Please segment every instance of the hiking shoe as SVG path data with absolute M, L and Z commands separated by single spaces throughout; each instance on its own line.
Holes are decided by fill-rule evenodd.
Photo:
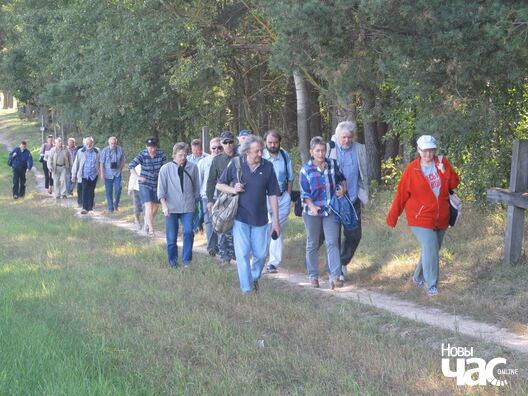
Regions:
M 271 274 L 273 273 L 277 273 L 278 271 L 276 266 L 271 264 L 267 266 L 267 272 Z
M 208 251 L 208 254 L 213 257 L 215 257 L 217 255 L 218 251 L 213 249 L 212 249 Z
M 258 292 L 259 288 L 259 284 L 258 280 L 255 280 L 253 283 L 254 291 L 257 292 Z
M 432 297 L 438 295 L 438 291 L 436 286 L 431 286 L 427 291 L 427 295 L 430 297 Z
M 175 269 L 179 266 L 178 265 L 177 261 L 169 261 L 169 267 Z
M 344 285 L 344 281 L 340 280 L 341 279 L 337 279 L 331 282 L 331 289 L 334 290 L 336 288 L 342 288 Z
M 89 212 L 87 210 L 83 209 L 83 211 L 82 209 L 80 213 L 83 215 L 87 214 Z
M 319 282 L 319 280 L 317 279 L 312 279 L 310 282 L 311 286 L 314 288 L 318 288 L 320 287 Z
M 345 280 L 345 276 L 343 275 L 339 275 L 338 280 L 344 283 Z
M 423 287 L 424 283 L 424 280 L 420 280 L 416 279 L 414 275 L 412 277 L 412 282 L 415 287 L 419 288 Z
M 19 198 L 17 195 L 13 195 L 13 199 L 16 200 Z

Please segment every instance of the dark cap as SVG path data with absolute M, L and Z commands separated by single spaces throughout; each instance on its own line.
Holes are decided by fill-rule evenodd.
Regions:
M 154 137 L 149 137 L 145 142 L 147 146 L 157 147 L 158 143 L 157 144 L 157 139 Z
M 241 130 L 239 133 L 239 137 L 243 137 L 253 135 L 253 132 L 250 130 Z
M 233 133 L 229 131 L 224 131 L 226 132 L 222 132 L 222 134 L 220 136 L 221 141 L 228 140 L 234 140 L 234 135 Z

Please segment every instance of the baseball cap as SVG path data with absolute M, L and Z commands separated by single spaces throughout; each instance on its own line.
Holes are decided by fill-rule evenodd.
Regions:
M 145 142 L 147 146 L 150 146 L 157 147 L 157 139 L 154 137 L 149 137 Z
M 220 139 L 223 143 L 224 140 L 234 140 L 234 135 L 233 133 L 229 131 L 224 131 L 226 132 L 222 132 L 222 134 L 220 135 Z
M 240 130 L 239 135 L 239 137 L 250 136 L 248 135 L 253 135 L 253 132 L 250 130 Z
M 437 148 L 436 144 L 436 140 L 433 136 L 427 135 L 422 135 L 417 141 L 417 145 L 420 150 L 435 149 Z

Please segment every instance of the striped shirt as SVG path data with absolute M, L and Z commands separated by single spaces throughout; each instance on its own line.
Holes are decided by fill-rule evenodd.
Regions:
M 335 195 L 335 188 L 336 184 L 340 184 L 345 179 L 338 166 L 335 160 L 325 159 L 326 165 L 323 171 L 310 160 L 302 167 L 299 175 L 300 181 L 301 198 L 304 199 L 308 198 L 312 199 L 314 205 L 323 208 L 317 216 L 328 216 L 328 211 L 326 210 L 329 206 L 332 196 Z M 309 215 L 308 204 L 303 203 L 303 211 Z
M 139 181 L 139 184 L 152 190 L 157 192 L 158 177 L 159 171 L 161 167 L 166 161 L 166 157 L 164 153 L 160 149 L 156 149 L 156 153 L 153 159 L 150 155 L 149 156 L 147 149 L 144 149 L 129 163 L 128 168 L 131 169 L 135 168 L 139 163 L 142 167 L 140 176 L 146 179 L 143 181 Z

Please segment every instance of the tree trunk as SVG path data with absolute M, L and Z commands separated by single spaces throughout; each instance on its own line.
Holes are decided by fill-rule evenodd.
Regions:
M 304 163 L 308 161 L 309 157 L 309 145 L 308 116 L 308 97 L 305 80 L 300 71 L 294 70 L 293 74 L 295 83 L 297 103 L 297 127 L 298 139 L 302 162 Z
M 381 181 L 381 169 L 379 149 L 379 142 L 377 136 L 377 131 L 374 113 L 375 103 L 375 93 L 368 89 L 364 89 L 362 93 L 363 95 L 363 117 L 364 133 L 368 165 L 369 181 L 372 180 Z
M 347 121 L 352 121 L 357 123 L 356 107 L 352 100 L 352 95 L 345 97 L 341 97 L 337 94 L 334 98 L 331 111 L 331 125 L 332 135 L 334 134 L 337 126 L 340 122 Z
M 5 93 L 3 93 L 2 109 L 8 109 L 8 95 Z
M 322 122 L 320 108 L 319 97 L 319 93 L 312 84 L 306 83 L 305 82 L 305 86 L 307 86 L 308 102 L 309 113 L 308 118 L 308 122 L 309 134 L 310 138 L 317 136 L 322 136 Z

